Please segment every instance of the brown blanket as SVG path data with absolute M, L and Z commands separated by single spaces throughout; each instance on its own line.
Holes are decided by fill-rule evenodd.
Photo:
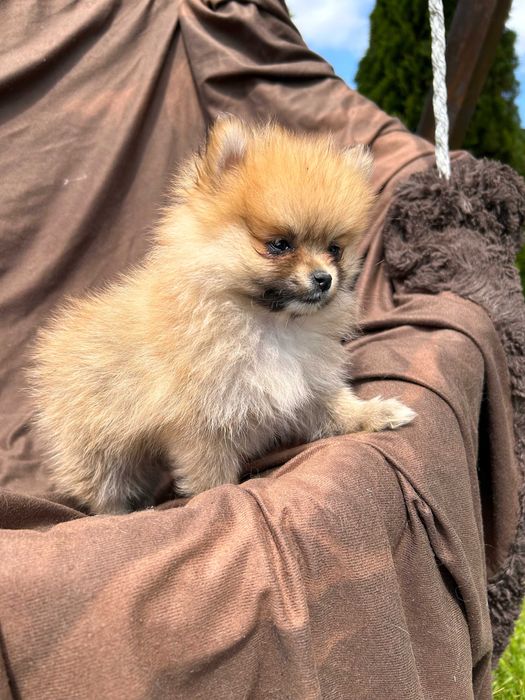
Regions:
M 506 359 L 489 316 L 476 304 L 450 293 L 394 295 L 382 262 L 382 227 L 395 183 L 432 163 L 433 149 L 343 84 L 324 61 L 307 50 L 279 0 L 240 2 L 151 0 L 70 2 L 5 0 L 0 6 L 3 58 L 0 64 L 0 264 L 3 272 L 0 284 L 0 698 L 54 699 L 79 698 L 347 698 L 358 699 L 489 698 L 492 642 L 486 588 L 508 554 L 518 522 L 517 482 Z M 32 410 L 22 375 L 34 332 L 64 296 L 99 286 L 142 257 L 172 169 L 201 141 L 207 124 L 221 110 L 249 118 L 275 117 L 293 129 L 332 130 L 341 144 L 370 143 L 376 160 L 376 185 L 381 194 L 371 231 L 362 249 L 367 258 L 360 281 L 364 334 L 348 348 L 361 395 L 399 396 L 419 413 L 416 422 L 400 431 L 335 438 L 301 448 L 283 467 L 237 486 L 220 487 L 186 502 L 165 501 L 159 508 L 120 517 L 87 516 L 49 491 L 37 439 L 29 426 Z M 282 464 L 290 454 L 274 455 L 258 467 Z

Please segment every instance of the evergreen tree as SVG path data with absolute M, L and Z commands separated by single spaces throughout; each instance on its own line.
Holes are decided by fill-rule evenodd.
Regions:
M 378 0 L 370 18 L 370 41 L 368 50 L 360 62 L 355 79 L 359 92 L 368 97 L 388 113 L 401 119 L 410 130 L 414 131 L 417 127 L 427 93 L 432 80 L 429 18 L 427 0 Z M 449 25 L 454 3 L 453 0 L 444 0 L 445 23 Z
M 416 129 L 432 79 L 430 55 L 430 32 L 427 0 L 378 0 L 371 16 L 369 49 L 360 62 L 356 76 L 357 89 L 372 100 L 388 113 L 399 117 L 411 131 Z M 517 64 L 515 49 L 516 34 L 505 28 L 492 66 L 467 131 L 463 147 L 479 157 L 486 156 L 507 163 L 525 175 L 525 132 L 520 127 L 519 113 L 515 101 L 520 86 L 514 74 Z M 455 10 L 456 0 L 444 0 L 445 23 L 448 30 Z

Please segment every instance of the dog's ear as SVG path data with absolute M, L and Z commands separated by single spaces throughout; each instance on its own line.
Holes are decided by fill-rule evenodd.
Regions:
M 249 130 L 243 122 L 235 116 L 227 114 L 222 114 L 215 121 L 209 133 L 205 159 L 213 175 L 219 176 L 237 166 L 243 161 L 247 148 L 249 136 Z
M 371 179 L 374 164 L 372 155 L 370 149 L 366 146 L 362 144 L 348 147 L 343 150 L 343 154 L 346 161 L 351 168 L 355 170 L 359 170 L 367 179 Z

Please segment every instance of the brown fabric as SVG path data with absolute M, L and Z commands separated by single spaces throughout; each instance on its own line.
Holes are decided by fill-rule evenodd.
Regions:
M 489 604 L 493 629 L 495 659 L 503 652 L 521 610 L 524 596 L 525 568 L 525 305 L 520 277 L 515 264 L 516 255 L 523 245 L 525 216 L 525 181 L 508 166 L 493 161 L 468 159 L 455 163 L 449 181 L 440 178 L 434 169 L 415 174 L 401 185 L 388 212 L 383 234 L 387 272 L 398 288 L 404 291 L 425 291 L 435 293 L 448 289 L 481 305 L 492 320 L 506 356 L 512 401 L 515 451 L 519 472 L 519 479 L 501 480 L 499 470 L 486 470 L 482 475 L 481 493 L 489 571 Z M 519 523 L 510 547 L 501 548 L 496 541 L 502 536 L 501 527 L 508 527 L 510 523 L 501 521 L 497 514 L 512 498 L 519 482 L 520 510 Z M 487 448 L 495 450 L 494 461 L 500 460 L 497 441 L 487 441 Z M 507 552 L 505 561 L 493 560 L 493 554 Z M 498 433 L 498 427 L 488 424 L 489 433 Z
M 13 697 L 46 699 L 71 698 L 489 698 L 491 645 L 484 528 L 489 526 L 490 571 L 506 558 L 517 524 L 516 468 L 505 357 L 490 319 L 478 305 L 453 295 L 394 295 L 382 264 L 382 225 L 396 182 L 432 162 L 432 148 L 343 84 L 303 43 L 278 0 L 243 3 L 158 0 L 24 3 L 8 0 L 0 5 L 4 58 L 0 65 L 0 204 L 1 238 L 0 475 L 0 651 L 0 691 L 9 686 Z M 237 486 L 220 487 L 190 500 L 122 517 L 86 516 L 49 493 L 37 438 L 29 427 L 31 412 L 22 374 L 33 333 L 65 295 L 100 286 L 143 255 L 172 167 L 199 144 L 208 122 L 221 110 L 263 120 L 272 115 L 293 129 L 333 130 L 341 143 L 369 142 L 376 158 L 376 185 L 382 193 L 364 251 L 367 255 L 359 287 L 364 310 L 363 335 L 348 348 L 361 395 L 398 395 L 419 413 L 415 423 L 398 432 L 342 437 L 310 445 L 277 470 Z M 498 500 L 481 509 L 478 476 L 484 485 L 499 481 Z

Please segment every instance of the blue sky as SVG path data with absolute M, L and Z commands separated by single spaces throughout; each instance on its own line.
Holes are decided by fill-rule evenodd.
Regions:
M 311 0 L 288 0 L 288 5 L 294 21 L 310 48 L 325 58 L 348 84 L 355 88 L 354 77 L 358 63 L 368 45 L 369 37 L 369 16 L 375 4 L 375 0 Z M 525 0 L 514 0 L 508 24 L 517 34 L 516 50 L 520 61 L 517 77 L 521 84 L 521 89 L 518 101 L 522 125 L 525 129 Z

